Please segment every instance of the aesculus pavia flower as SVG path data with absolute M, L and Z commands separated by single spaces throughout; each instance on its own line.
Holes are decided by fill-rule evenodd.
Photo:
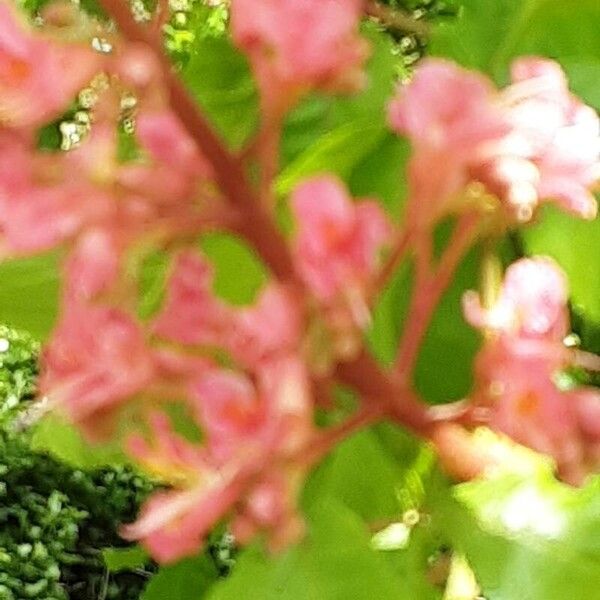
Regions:
M 413 140 L 408 217 L 395 233 L 378 202 L 352 198 L 341 179 L 324 173 L 301 182 L 289 198 L 295 231 L 288 236 L 279 230 L 274 205 L 281 124 L 286 112 L 312 91 L 343 92 L 360 88 L 368 48 L 358 31 L 364 3 L 359 0 L 231 0 L 233 42 L 248 56 L 261 93 L 262 129 L 238 151 L 228 147 L 171 69 L 160 43 L 161 13 L 150 23 L 137 23 L 119 0 L 101 1 L 121 32 L 94 23 L 94 35 L 106 34 L 111 52 L 93 54 L 86 41 L 66 43 L 47 22 L 37 31 L 22 24 L 5 2 L 0 3 L 0 230 L 4 254 L 29 254 L 59 246 L 65 251 L 60 320 L 44 354 L 40 390 L 91 438 L 116 433 L 116 413 L 126 405 L 136 412 L 133 427 L 148 422 L 128 440 L 129 455 L 166 484 L 145 505 L 138 519 L 123 529 L 126 538 L 139 541 L 159 560 L 167 563 L 197 552 L 214 523 L 226 517 L 241 544 L 262 532 L 273 550 L 295 541 L 304 529 L 296 501 L 309 466 L 348 434 L 386 417 L 429 439 L 441 420 L 411 388 L 410 378 L 428 322 L 468 247 L 490 221 L 496 233 L 531 217 L 540 202 L 551 201 L 586 219 L 596 211 L 590 189 L 598 178 L 598 118 L 570 93 L 562 70 L 553 62 L 531 58 L 514 62 L 512 85 L 499 92 L 486 78 L 443 61 L 425 60 L 389 108 L 392 127 Z M 591 388 L 558 389 L 555 376 L 570 365 L 571 353 L 562 343 L 568 329 L 566 281 L 549 259 L 529 259 L 511 266 L 495 303 L 484 307 L 473 294 L 464 300 L 468 320 L 486 333 L 471 402 L 488 414 L 490 426 L 555 457 L 562 478 L 578 484 L 600 461 L 600 399 Z M 380 368 L 364 344 L 370 305 L 406 251 L 416 258 L 413 297 L 394 374 Z M 196 246 L 208 228 L 243 237 L 264 262 L 269 279 L 249 306 L 231 305 L 214 292 L 212 266 Z M 74 95 L 101 68 L 104 82 L 89 113 L 91 128 L 70 152 L 39 152 L 36 128 L 60 115 Z M 345 420 L 317 432 L 314 415 L 315 395 L 326 396 L 338 382 L 356 389 L 358 409 Z M 146 304 L 146 261 L 157 248 L 170 259 L 161 306 L 155 292 Z M 201 442 L 184 439 L 162 409 L 178 401 L 202 434 Z M 447 248 L 438 253 L 429 236 L 442 217 L 462 212 Z M 118 133 L 124 107 L 135 117 L 135 151 L 122 158 Z M 379 268 L 380 252 L 389 244 L 388 262 Z M 453 417 L 441 422 L 464 433 Z M 59 22 L 64 6 L 49 14 Z
M 143 331 L 134 319 L 119 309 L 102 306 L 91 306 L 72 300 L 67 303 L 67 308 L 44 352 L 40 391 L 49 397 L 51 403 L 59 406 L 92 437 L 97 437 L 102 428 L 99 422 L 101 417 L 109 418 L 119 406 L 136 394 L 145 389 L 154 377 L 154 363 L 146 345 Z
M 130 453 L 152 472 L 171 484 L 172 490 L 155 494 L 144 506 L 138 520 L 124 528 L 124 537 L 141 541 L 158 560 L 170 562 L 197 552 L 210 529 L 217 520 L 235 511 L 234 528 L 241 541 L 246 541 L 260 530 L 267 531 L 273 549 L 297 540 L 303 529 L 294 504 L 304 470 L 294 462 L 304 445 L 310 441 L 313 427 L 306 372 L 297 361 L 287 361 L 266 367 L 260 378 L 263 382 L 255 388 L 244 376 L 221 370 L 210 371 L 194 385 L 196 420 L 208 438 L 203 448 L 194 445 L 175 434 L 165 415 L 161 413 L 151 417 L 151 444 L 139 436 L 131 437 L 129 445 Z
M 270 283 L 263 289 L 253 305 L 237 310 L 233 317 L 229 348 L 232 356 L 247 368 L 255 368 L 281 356 L 294 354 L 301 344 L 303 324 L 300 305 L 289 290 L 281 285 Z
M 31 136 L 18 136 L 0 131 L 0 219 L 0 229 L 3 254 L 28 254 L 51 248 L 76 235 L 85 224 L 96 223 L 107 217 L 108 197 L 84 179 L 65 177 L 63 169 L 54 162 L 54 157 L 35 154 L 34 141 Z
M 2 1 L 0 5 L 0 127 L 21 127 L 32 128 L 40 125 L 60 114 L 66 107 L 74 95 L 89 82 L 102 65 L 101 56 L 93 51 L 91 47 L 78 43 L 65 43 L 46 38 L 32 30 L 17 13 L 10 2 Z
M 294 242 L 294 256 L 299 274 L 315 297 L 325 304 L 348 303 L 359 326 L 365 326 L 364 306 L 367 289 L 377 269 L 379 254 L 391 235 L 391 225 L 377 201 L 365 199 L 354 202 L 341 181 L 331 176 L 319 176 L 300 183 L 295 189 L 291 198 L 291 205 L 296 220 L 297 230 Z
M 427 226 L 451 210 L 453 203 L 469 182 L 470 165 L 487 162 L 487 149 L 500 141 L 510 129 L 501 112 L 494 104 L 494 87 L 482 74 L 469 72 L 447 61 L 432 59 L 427 59 L 420 64 L 409 84 L 399 88 L 396 97 L 389 103 L 388 118 L 391 127 L 397 132 L 410 138 L 414 148 L 414 152 L 409 163 L 410 203 L 407 208 L 409 212 L 408 217 L 415 226 Z
M 411 192 L 408 218 L 418 226 L 427 226 L 447 214 L 478 203 L 480 209 L 489 209 L 499 200 L 504 218 L 510 223 L 529 221 L 540 202 L 553 201 L 563 208 L 583 218 L 594 218 L 597 204 L 589 190 L 600 179 L 600 122 L 595 112 L 570 93 L 565 76 L 557 62 L 529 56 L 514 62 L 512 68 L 513 83 L 500 92 L 484 76 L 466 70 L 444 60 L 428 59 L 421 64 L 410 83 L 401 87 L 389 108 L 389 122 L 395 130 L 411 139 L 415 151 L 409 165 Z
M 563 340 L 568 331 L 567 287 L 564 274 L 550 258 L 520 259 L 509 267 L 497 300 L 489 307 L 482 307 L 473 292 L 465 296 L 465 313 L 470 323 L 484 330 L 485 340 L 476 362 L 477 385 L 473 397 L 474 402 L 487 409 L 490 426 L 503 432 L 518 442 L 554 457 L 561 477 L 572 483 L 581 483 L 587 473 L 597 468 L 600 425 L 600 393 L 595 389 L 583 387 L 563 391 L 557 384 L 557 376 L 570 365 L 572 357 Z
M 362 7 L 361 0 L 233 0 L 231 10 L 233 39 L 248 55 L 260 87 L 265 110 L 272 116 L 278 117 L 295 103 L 301 95 L 315 89 L 335 91 L 353 91 L 360 87 L 364 80 L 362 66 L 368 54 L 367 42 L 358 35 L 358 28 Z
M 222 472 L 206 450 L 188 442 L 174 432 L 168 418 L 162 413 L 156 413 L 150 417 L 151 443 L 140 436 L 131 437 L 128 444 L 129 453 L 157 477 L 171 484 L 172 490 L 155 493 L 143 507 L 137 521 L 123 528 L 123 536 L 128 539 L 141 540 L 156 559 L 162 562 L 172 562 L 184 556 L 195 554 L 212 525 L 231 508 L 239 496 L 243 482 L 235 479 L 239 474 L 235 468 Z
M 216 297 L 212 290 L 213 276 L 211 265 L 197 252 L 188 251 L 179 254 L 176 258 L 168 286 L 167 297 L 162 310 L 155 320 L 154 327 L 157 334 L 167 339 L 189 345 L 216 346 L 228 339 L 231 325 L 232 310 Z
M 489 331 L 504 334 L 513 334 L 516 339 L 538 340 L 542 342 L 561 342 L 568 333 L 568 313 L 567 308 L 568 292 L 566 278 L 564 274 L 553 260 L 545 257 L 539 257 L 532 259 L 522 259 L 508 268 L 499 294 L 491 307 L 482 307 L 477 293 L 467 291 L 463 300 L 467 320 L 473 325 Z
M 539 171 L 535 187 L 539 199 L 551 199 L 564 209 L 583 218 L 595 218 L 598 204 L 589 190 L 600 181 L 600 121 L 594 109 L 586 105 L 569 92 L 567 77 L 558 64 L 552 61 L 538 58 L 521 58 L 514 62 L 511 69 L 513 85 L 507 89 L 505 102 L 510 106 L 509 117 L 523 147 L 525 158 L 531 161 Z M 533 88 L 534 92 L 528 92 L 528 88 Z

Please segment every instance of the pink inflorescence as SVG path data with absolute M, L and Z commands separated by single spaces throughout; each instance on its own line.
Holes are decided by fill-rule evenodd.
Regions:
M 408 216 L 418 226 L 425 226 L 445 215 L 472 207 L 473 195 L 481 207 L 484 195 L 495 197 L 501 204 L 505 217 L 511 222 L 529 221 L 540 202 L 552 201 L 582 218 L 593 218 L 596 213 L 596 202 L 589 189 L 600 179 L 600 122 L 595 112 L 570 93 L 565 75 L 557 63 L 541 58 L 520 58 L 512 65 L 512 84 L 500 92 L 483 76 L 463 69 L 445 60 L 429 59 L 423 61 L 409 84 L 401 87 L 389 107 L 389 122 L 393 129 L 412 140 L 414 153 L 409 165 L 409 179 L 412 193 Z M 468 186 L 474 183 L 482 184 L 482 192 L 468 194 Z
M 377 201 L 352 198 L 341 179 L 319 174 L 299 183 L 289 199 L 295 228 L 288 241 L 279 234 L 262 196 L 263 180 L 253 189 L 252 159 L 264 154 L 269 131 L 304 95 L 314 91 L 346 92 L 360 88 L 369 47 L 357 32 L 364 4 L 359 0 L 231 0 L 232 34 L 236 45 L 247 54 L 261 94 L 264 128 L 240 154 L 229 150 L 195 109 L 151 42 L 153 24 L 139 25 L 114 11 L 144 42 L 131 42 L 99 24 L 77 26 L 55 39 L 20 20 L 10 4 L 0 1 L 0 249 L 5 256 L 22 256 L 59 248 L 62 256 L 61 314 L 44 352 L 39 390 L 91 439 L 121 436 L 125 419 L 128 454 L 166 485 L 144 505 L 138 520 L 123 527 L 123 535 L 144 545 L 158 561 L 170 562 L 197 552 L 214 523 L 228 516 L 237 539 L 243 543 L 262 531 L 275 550 L 295 541 L 304 529 L 296 504 L 309 464 L 349 431 L 385 413 L 425 434 L 430 412 L 418 403 L 401 404 L 413 395 L 404 379 L 381 372 L 363 348 L 380 269 L 380 254 L 388 245 L 394 258 L 393 228 Z M 412 139 L 406 246 L 428 270 L 430 256 L 418 256 L 416 235 L 452 212 L 502 208 L 503 222 L 528 220 L 539 203 L 550 200 L 586 219 L 596 214 L 590 190 L 598 177 L 598 118 L 568 91 L 564 74 L 554 62 L 531 58 L 514 63 L 512 85 L 499 93 L 486 78 L 443 61 L 426 59 L 390 106 L 389 119 L 394 129 Z M 593 389 L 559 390 L 554 380 L 572 359 L 562 341 L 568 330 L 566 281 L 550 259 L 529 259 L 511 266 L 495 304 L 484 307 L 473 293 L 465 298 L 467 320 L 487 333 L 478 361 L 474 402 L 488 409 L 491 424 L 523 443 L 554 456 L 564 479 L 578 483 L 600 458 L 600 399 Z M 251 303 L 236 307 L 215 294 L 213 266 L 197 247 L 200 235 L 214 229 L 246 236 L 281 279 L 270 277 Z M 364 413 L 325 432 L 316 431 L 313 390 L 328 389 L 335 376 L 353 385 L 359 377 L 342 375 L 342 360 L 367 373 Z M 69 153 L 38 150 L 39 127 L 60 118 L 80 89 L 97 79 L 101 80 L 90 114 L 90 129 Z M 132 110 L 136 129 L 126 153 L 119 136 L 124 109 Z M 186 438 L 168 409 L 177 402 L 201 440 Z M 90 44 L 91 31 L 110 40 L 111 52 L 97 54 Z M 68 6 L 49 7 L 47 26 L 70 15 Z M 148 285 L 158 261 L 165 270 Z
M 31 128 L 44 124 L 65 109 L 72 98 L 93 76 L 101 67 L 100 56 L 93 52 L 91 48 L 79 43 L 61 43 L 35 33 L 17 14 L 8 2 L 3 1 L 0 5 L 0 127 Z
M 321 309 L 331 338 L 328 349 L 323 349 L 323 360 L 327 363 L 327 356 L 348 357 L 355 352 L 364 330 L 370 322 L 370 311 L 368 307 L 368 297 L 380 264 L 381 251 L 390 240 L 392 227 L 380 205 L 375 200 L 365 199 L 355 201 L 349 194 L 343 183 L 332 175 L 322 175 L 303 181 L 294 190 L 291 197 L 291 206 L 296 222 L 296 229 L 292 249 L 296 270 Z
M 300 2 L 293 0 L 234 0 L 231 7 L 232 33 L 234 40 L 248 55 L 260 88 L 265 110 L 273 115 L 277 115 L 291 107 L 301 95 L 315 89 L 323 89 L 333 91 L 353 91 L 362 86 L 364 80 L 362 66 L 368 54 L 367 42 L 358 35 L 358 27 L 362 9 L 360 0 L 304 0 Z
M 566 390 L 558 388 L 557 376 L 572 363 L 572 355 L 563 342 L 568 330 L 567 286 L 564 274 L 552 260 L 547 258 L 521 259 L 508 268 L 499 296 L 491 307 L 482 307 L 472 291 L 465 296 L 465 312 L 469 322 L 487 333 L 476 363 L 477 386 L 472 400 L 489 410 L 489 424 L 523 444 L 554 457 L 562 478 L 572 483 L 581 483 L 587 473 L 597 468 L 600 448 L 600 395 L 595 389 L 582 387 Z

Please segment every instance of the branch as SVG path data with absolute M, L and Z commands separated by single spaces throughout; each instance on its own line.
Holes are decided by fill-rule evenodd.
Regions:
M 402 261 L 410 249 L 412 238 L 411 234 L 404 228 L 400 233 L 393 246 L 388 257 L 378 273 L 372 288 L 369 299 L 371 304 L 390 281 Z
M 317 435 L 310 443 L 309 447 L 304 449 L 299 457 L 300 461 L 307 466 L 309 466 L 315 463 L 327 454 L 342 441 L 354 433 L 378 421 L 385 416 L 385 412 L 380 405 L 364 405 L 359 409 L 345 421 L 337 425 L 324 430 Z
M 135 22 L 130 12 L 128 4 L 122 0 L 99 0 L 102 6 L 118 25 L 122 34 L 132 42 L 141 43 L 151 50 L 161 64 L 165 83 L 168 90 L 171 107 L 198 147 L 213 166 L 216 181 L 230 202 L 241 214 L 243 221 L 238 230 L 256 250 L 278 279 L 302 287 L 297 279 L 287 243 L 249 183 L 241 163 L 220 138 L 174 72 L 171 64 L 154 32 Z M 364 397 L 377 404 L 373 414 L 377 414 L 380 408 L 392 419 L 419 435 L 427 437 L 435 421 L 429 413 L 427 408 L 406 385 L 401 384 L 384 372 L 365 350 L 359 357 L 349 363 L 339 364 L 335 375 L 343 382 L 353 387 Z
M 254 247 L 275 275 L 281 280 L 296 282 L 292 260 L 285 240 L 260 202 L 248 182 L 241 163 L 222 141 L 199 109 L 196 102 L 173 71 L 170 60 L 165 54 L 153 31 L 137 23 L 132 17 L 128 3 L 122 0 L 99 0 L 101 5 L 117 24 L 122 34 L 130 41 L 143 44 L 151 50 L 162 66 L 163 76 L 169 95 L 170 105 L 192 138 L 213 167 L 217 183 L 230 202 L 241 214 L 243 218 L 239 231 Z
M 413 293 L 409 310 L 406 320 L 406 326 L 397 355 L 396 364 L 396 371 L 400 376 L 405 377 L 412 371 L 421 343 L 433 316 L 435 309 L 451 282 L 461 261 L 472 244 L 477 230 L 479 219 L 477 214 L 467 213 L 461 217 L 443 254 L 436 269 L 429 273 L 428 259 L 421 265 L 417 264 L 416 287 Z
M 336 375 L 339 380 L 360 392 L 362 396 L 383 406 L 388 416 L 396 422 L 421 437 L 428 437 L 430 429 L 435 422 L 428 412 L 428 407 L 420 401 L 411 389 L 399 380 L 394 379 L 384 372 L 371 356 L 364 350 L 361 355 L 351 362 L 339 364 L 336 370 Z
M 407 33 L 412 33 L 421 36 L 428 36 L 430 29 L 427 24 L 415 19 L 408 14 L 400 10 L 383 5 L 374 0 L 367 0 L 365 7 L 365 13 L 381 22 L 386 28 Z

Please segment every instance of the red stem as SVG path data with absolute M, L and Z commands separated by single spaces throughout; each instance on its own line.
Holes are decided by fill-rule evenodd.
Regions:
M 375 280 L 371 294 L 371 300 L 374 300 L 379 292 L 383 290 L 385 286 L 391 279 L 401 262 L 405 257 L 409 250 L 413 239 L 412 235 L 405 229 L 403 229 L 396 240 L 388 257 L 379 272 Z
M 392 378 L 384 372 L 370 355 L 364 352 L 352 362 L 339 364 L 336 370 L 336 375 L 339 380 L 360 392 L 362 396 L 383 406 L 387 414 L 390 418 L 418 435 L 426 437 L 433 422 L 427 407 L 408 387 L 398 380 Z
M 365 4 L 365 13 L 381 22 L 385 27 L 409 33 L 414 33 L 418 35 L 425 36 L 430 32 L 429 26 L 425 22 L 418 21 L 406 13 L 396 8 L 391 8 L 374 0 L 367 0 Z
M 153 20 L 153 26 L 157 35 L 159 36 L 159 40 L 162 33 L 162 28 L 168 23 L 170 16 L 169 0 L 158 0 Z
M 135 22 L 130 12 L 128 3 L 121 0 L 99 0 L 102 6 L 115 21 L 124 35 L 131 41 L 145 44 L 160 61 L 171 107 L 201 151 L 213 166 L 216 181 L 233 206 L 242 215 L 242 222 L 238 230 L 254 248 L 278 279 L 302 287 L 296 277 L 292 260 L 286 241 L 248 182 L 242 163 L 224 144 L 200 110 L 196 102 L 173 71 L 171 63 L 151 30 Z M 422 436 L 427 436 L 433 422 L 426 407 L 407 386 L 392 378 L 382 370 L 372 357 L 364 351 L 356 360 L 338 365 L 336 376 L 343 382 L 355 388 L 363 397 L 368 398 L 395 421 Z
M 278 116 L 269 116 L 265 113 L 265 120 L 258 135 L 257 144 L 257 152 L 260 168 L 260 197 L 264 209 L 270 213 L 273 209 L 275 204 L 275 198 L 273 192 L 273 183 L 279 167 L 279 157 L 282 126 L 282 118 Z
M 145 44 L 159 60 L 162 66 L 164 80 L 169 94 L 170 105 L 200 149 L 213 166 L 216 181 L 231 203 L 242 214 L 242 222 L 239 231 L 254 247 L 275 275 L 283 281 L 295 281 L 295 275 L 292 260 L 285 240 L 256 196 L 248 182 L 242 166 L 235 155 L 229 150 L 200 111 L 195 100 L 174 73 L 170 62 L 150 29 L 138 24 L 132 17 L 128 3 L 121 0 L 99 0 L 102 6 L 115 21 L 124 35 L 131 41 Z
M 299 460 L 308 467 L 317 462 L 327 454 L 342 441 L 354 433 L 376 422 L 385 416 L 385 412 L 380 405 L 367 405 L 361 407 L 345 421 L 338 425 L 329 428 L 319 433 L 316 438 L 312 440 L 309 447 L 299 456 Z
M 405 378 L 413 371 L 419 349 L 434 313 L 435 309 L 451 282 L 461 261 L 473 242 L 478 222 L 478 215 L 468 214 L 461 217 L 443 254 L 436 269 L 431 273 L 430 258 L 430 246 L 429 241 L 423 245 L 422 250 L 418 245 L 415 263 L 416 274 L 415 279 L 415 287 L 406 319 L 406 325 L 397 355 L 395 370 L 401 378 Z

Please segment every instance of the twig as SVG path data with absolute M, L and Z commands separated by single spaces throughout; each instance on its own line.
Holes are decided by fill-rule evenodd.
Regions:
M 450 241 L 436 269 L 430 274 L 429 258 L 420 256 L 417 252 L 416 277 L 415 288 L 406 321 L 406 325 L 396 360 L 396 372 L 402 377 L 406 377 L 413 369 L 421 343 L 429 325 L 436 307 L 450 284 L 462 259 L 473 242 L 479 220 L 477 214 L 465 214 L 457 224 Z
M 221 140 L 192 97 L 175 74 L 170 63 L 153 31 L 135 22 L 129 10 L 128 4 L 122 0 L 99 0 L 102 6 L 118 25 L 122 34 L 131 41 L 145 44 L 160 61 L 172 109 L 206 158 L 211 162 L 218 185 L 233 207 L 239 211 L 243 221 L 237 231 L 250 243 L 279 280 L 291 283 L 302 290 L 302 285 L 297 279 L 288 245 L 248 181 L 241 161 Z M 434 421 L 429 414 L 426 405 L 406 386 L 384 372 L 364 348 L 362 354 L 352 361 L 338 365 L 335 375 L 341 381 L 355 388 L 361 395 L 375 404 L 374 414 L 380 410 L 395 421 L 417 434 L 427 437 Z
M 99 0 L 102 6 L 118 25 L 122 34 L 132 41 L 145 44 L 157 58 L 162 66 L 164 80 L 169 93 L 170 105 L 189 134 L 212 165 L 217 183 L 230 202 L 241 214 L 243 218 L 239 231 L 254 247 L 275 275 L 281 280 L 295 282 L 296 278 L 291 257 L 285 240 L 260 202 L 248 182 L 242 166 L 235 155 L 227 148 L 199 109 L 197 104 L 174 73 L 170 62 L 152 31 L 136 22 L 131 15 L 128 4 L 120 0 Z
M 320 432 L 317 438 L 312 440 L 309 447 L 306 450 L 299 458 L 305 464 L 309 466 L 318 461 L 342 441 L 354 433 L 376 422 L 385 416 L 386 413 L 380 405 L 374 405 L 370 404 L 361 407 L 345 421 L 338 425 Z
M 168 22 L 170 17 L 169 0 L 158 0 L 153 20 L 153 26 L 157 35 L 160 37 L 163 28 Z
M 416 20 L 408 14 L 398 9 L 388 7 L 374 0 L 367 0 L 365 7 L 365 13 L 381 22 L 386 28 L 407 33 L 412 33 L 421 36 L 427 36 L 430 32 L 430 28 L 426 23 Z
M 428 411 L 427 405 L 421 402 L 410 388 L 398 380 L 394 379 L 381 369 L 375 360 L 364 350 L 356 359 L 349 363 L 340 363 L 336 370 L 336 375 L 339 380 L 360 392 L 363 397 L 379 404 L 384 408 L 388 417 L 418 435 L 426 438 L 433 423 Z
M 396 240 L 389 255 L 380 270 L 375 280 L 370 296 L 371 303 L 377 297 L 378 293 L 382 291 L 386 285 L 391 279 L 401 262 L 405 257 L 409 250 L 412 242 L 412 237 L 408 231 L 404 228 Z

